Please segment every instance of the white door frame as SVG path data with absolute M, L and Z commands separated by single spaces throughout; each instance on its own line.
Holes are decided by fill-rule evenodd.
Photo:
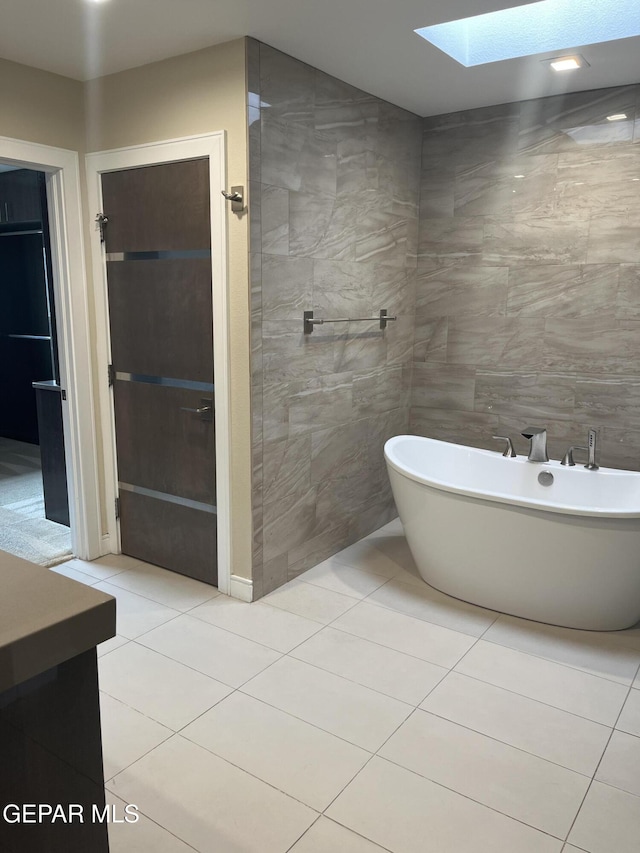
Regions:
M 231 575 L 230 427 L 228 321 L 227 244 L 227 212 L 221 191 L 225 188 L 226 164 L 225 133 L 221 131 L 213 133 L 93 153 L 86 155 L 87 184 L 91 218 L 102 211 L 102 173 L 204 157 L 209 159 L 212 264 L 215 413 L 216 434 L 215 438 L 218 526 L 218 587 L 222 593 L 233 594 Z M 110 362 L 110 338 L 105 256 L 99 233 L 96 229 L 92 234 L 91 250 L 96 309 L 97 359 L 102 430 L 107 520 L 111 552 L 120 552 L 120 534 L 115 509 L 118 482 L 113 397 L 108 385 L 108 366 Z
M 67 400 L 62 404 L 72 548 L 76 556 L 85 559 L 95 559 L 104 553 L 101 540 L 100 507 L 90 346 L 88 301 L 82 221 L 79 163 L 78 152 L 0 136 L 0 160 L 5 163 L 46 173 L 46 183 L 53 275 L 53 287 L 61 386 L 66 392 Z

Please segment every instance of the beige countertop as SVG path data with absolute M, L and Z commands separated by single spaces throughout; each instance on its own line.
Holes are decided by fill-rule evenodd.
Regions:
M 34 676 L 91 648 L 115 635 L 116 602 L 113 597 L 42 567 L 4 552 L 0 550 L 0 692 L 21 683 Z

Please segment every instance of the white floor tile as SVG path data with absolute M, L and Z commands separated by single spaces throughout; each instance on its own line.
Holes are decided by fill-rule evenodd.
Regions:
M 290 653 L 294 657 L 409 704 L 417 705 L 447 673 L 446 669 L 333 628 L 328 626 Z
M 364 539 L 350 546 L 334 555 L 334 559 L 347 565 L 391 578 L 395 576 L 404 568 L 376 547 L 378 539 L 373 537 Z
M 134 639 L 168 621 L 180 615 L 180 611 L 168 607 L 157 602 L 126 590 L 109 582 L 97 582 L 95 588 L 115 597 L 117 602 L 116 609 L 117 632 L 120 636 L 130 639 Z
M 611 733 L 610 728 L 551 706 L 476 679 L 452 672 L 430 693 L 420 708 L 577 772 L 592 776 L 604 751 Z
M 96 577 L 79 570 L 75 564 L 74 566 L 75 560 L 53 566 L 50 570 L 52 571 L 65 576 L 89 586 L 95 585 L 99 581 Z
M 568 839 L 570 843 L 590 853 L 638 853 L 640 834 L 640 798 L 594 780 Z
M 378 606 L 362 602 L 332 623 L 331 627 L 380 644 L 395 650 L 447 668 L 454 666 L 468 651 L 476 641 L 474 637 Z
M 191 610 L 189 615 L 269 647 L 279 652 L 286 653 L 321 629 L 321 625 L 316 622 L 275 607 L 270 607 L 260 602 L 249 604 L 221 595 Z
M 401 568 L 399 572 L 394 576 L 393 580 L 399 583 L 411 585 L 418 587 L 420 589 L 424 589 L 425 585 L 425 582 L 419 574 L 417 568 L 414 570 L 408 570 Z
M 317 818 L 316 812 L 180 736 L 174 736 L 113 779 L 108 785 L 109 789 L 123 800 L 137 804 L 145 814 L 197 850 L 208 853 L 285 853 Z
M 238 687 L 280 658 L 280 653 L 254 642 L 187 615 L 183 615 L 142 636 L 138 641 L 143 645 L 203 673 L 208 676 L 232 687 Z
M 629 690 L 622 685 L 546 660 L 481 640 L 475 645 L 455 668 L 459 672 L 605 725 L 613 726 Z
M 369 751 L 376 751 L 413 709 L 408 705 L 310 665 L 287 657 L 282 659 L 241 688 L 244 692 Z
M 375 757 L 327 810 L 327 816 L 395 853 L 425 853 L 429 849 L 439 853 L 560 853 L 562 842 L 380 758 Z
M 557 837 L 565 838 L 579 809 L 590 782 L 589 778 L 431 714 L 418 710 L 407 720 L 380 750 L 380 756 L 513 818 Z
M 110 582 L 130 591 L 151 599 L 174 609 L 184 612 L 220 594 L 217 588 L 177 573 L 144 563 L 139 562 L 128 570 L 112 578 Z
M 64 565 L 100 580 L 105 580 L 123 572 L 134 566 L 139 564 L 139 561 L 122 554 L 118 555 L 110 554 L 91 561 L 87 561 L 75 558 Z
M 401 536 L 404 537 L 404 530 L 400 518 L 396 517 L 391 521 L 369 534 L 365 539 L 369 541 L 376 539 L 380 537 L 384 538 L 388 538 Z
M 599 767 L 595 777 L 599 781 L 616 787 L 640 797 L 640 738 L 620 731 L 615 731 L 612 736 Z
M 237 691 L 186 727 L 180 734 L 318 811 L 324 810 L 364 765 L 370 757 L 369 753 L 303 721 Z
M 622 631 L 611 632 L 611 635 L 617 638 L 619 642 L 637 649 L 640 650 L 640 622 L 635 625 Z
M 153 651 L 132 642 L 101 658 L 99 662 L 99 682 L 101 690 L 143 714 L 174 730 L 180 729 L 229 694 L 229 687 L 205 675 Z
M 483 639 L 579 669 L 592 674 L 628 685 L 632 683 L 640 664 L 640 652 L 620 643 L 615 636 L 602 632 L 590 632 L 558 627 L 502 615 L 487 631 Z
M 387 577 L 370 571 L 352 567 L 344 564 L 332 557 L 300 575 L 298 580 L 356 598 L 361 599 L 365 597 L 388 581 Z
M 378 536 L 369 540 L 380 551 L 387 557 L 402 568 L 402 573 L 409 576 L 421 579 L 415 562 L 404 534 L 399 535 Z
M 615 728 L 633 735 L 640 736 L 640 691 L 636 689 L 632 689 L 626 701 L 619 719 Z
M 325 817 L 320 817 L 298 842 L 292 847 L 290 853 L 386 853 L 381 847 Z
M 323 624 L 328 624 L 354 606 L 356 602 L 352 597 L 294 580 L 281 587 L 262 599 L 265 604 L 282 609 Z
M 99 658 L 130 642 L 127 638 L 116 635 L 112 638 L 102 643 L 97 646 L 97 654 Z
M 142 814 L 139 814 L 139 820 L 135 823 L 109 823 L 109 841 L 110 853 L 193 853 L 194 849 Z M 105 793 L 106 801 L 110 806 L 116 808 L 116 815 L 119 820 L 123 820 L 125 815 L 124 808 L 128 804 L 107 790 Z
M 392 580 L 368 597 L 368 601 L 429 622 L 477 637 L 481 636 L 495 620 L 498 614 L 446 595 L 425 584 L 421 587 L 415 584 L 407 584 Z
M 103 755 L 105 780 L 109 779 L 124 769 L 173 734 L 172 730 L 164 726 L 106 694 L 101 692 L 100 703 Z

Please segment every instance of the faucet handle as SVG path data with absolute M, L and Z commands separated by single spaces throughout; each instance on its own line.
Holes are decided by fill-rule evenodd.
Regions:
M 570 446 L 561 461 L 561 465 L 565 466 L 574 467 L 575 463 L 573 456 L 575 451 L 583 451 L 588 453 L 588 446 Z
M 512 439 L 508 436 L 495 435 L 491 437 L 496 440 L 502 440 L 506 442 L 505 448 L 502 454 L 504 457 L 511 458 L 516 458 L 517 455 L 514 449 Z

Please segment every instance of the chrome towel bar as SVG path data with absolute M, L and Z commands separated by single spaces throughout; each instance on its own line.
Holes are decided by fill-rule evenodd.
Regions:
M 384 330 L 388 322 L 397 320 L 397 316 L 388 316 L 387 309 L 381 309 L 378 317 L 343 318 L 329 319 L 314 318 L 314 311 L 305 311 L 303 315 L 304 333 L 309 334 L 313 332 L 314 325 L 320 325 L 330 323 L 359 322 L 370 322 L 378 320 L 380 325 L 380 329 Z

